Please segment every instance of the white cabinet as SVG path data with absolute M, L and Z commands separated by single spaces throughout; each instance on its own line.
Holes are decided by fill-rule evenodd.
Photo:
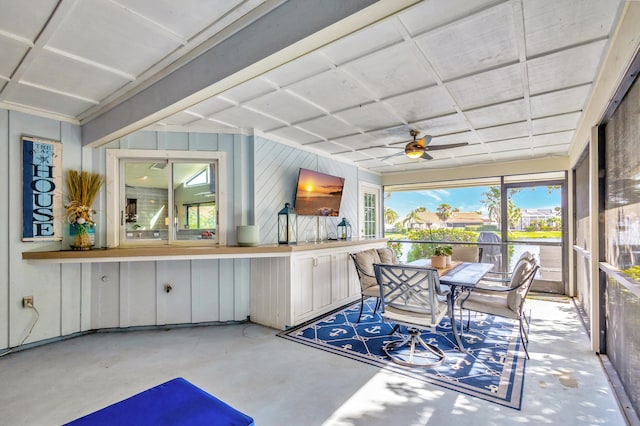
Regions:
M 251 259 L 251 311 L 250 318 L 254 322 L 282 330 L 305 322 L 347 304 L 360 298 L 360 286 L 357 274 L 348 253 L 373 248 L 386 247 L 385 241 L 377 240 L 327 248 L 327 244 L 291 253 L 291 258 L 278 260 Z M 289 268 L 290 274 L 283 273 L 282 268 Z M 274 262 L 282 267 L 274 267 Z
M 291 284 L 291 290 L 293 303 L 292 310 L 293 323 L 299 323 L 312 316 L 316 312 L 332 304 L 332 256 L 329 254 L 315 254 L 311 256 L 295 256 L 292 260 L 292 264 L 294 281 Z

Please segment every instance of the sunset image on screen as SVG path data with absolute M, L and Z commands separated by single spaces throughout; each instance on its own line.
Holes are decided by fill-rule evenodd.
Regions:
M 340 204 L 344 182 L 344 178 L 329 175 L 300 168 L 295 205 L 296 212 L 301 215 L 337 216 L 339 213 Z

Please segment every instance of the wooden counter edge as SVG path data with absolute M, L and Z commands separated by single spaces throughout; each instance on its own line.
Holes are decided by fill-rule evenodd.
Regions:
M 293 253 L 300 252 L 387 242 L 387 239 L 354 239 L 352 240 L 325 241 L 317 243 L 301 243 L 297 245 L 280 245 L 274 244 L 249 247 L 231 246 L 195 246 L 175 245 L 153 246 L 137 246 L 95 249 L 84 251 L 69 250 L 49 251 L 32 251 L 22 252 L 22 260 L 53 263 L 76 263 L 126 261 L 173 260 L 207 258 L 279 257 L 287 257 Z

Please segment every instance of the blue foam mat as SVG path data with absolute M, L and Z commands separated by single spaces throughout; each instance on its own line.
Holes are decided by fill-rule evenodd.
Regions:
M 211 426 L 254 426 L 253 419 L 199 388 L 182 378 L 177 378 L 144 391 L 138 394 L 68 423 L 73 426 L 92 425 L 122 425 L 151 426 L 187 425 L 194 426 L 204 425 Z

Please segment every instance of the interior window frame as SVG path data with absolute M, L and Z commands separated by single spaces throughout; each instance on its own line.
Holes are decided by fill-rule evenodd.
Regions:
M 140 244 L 157 246 L 174 245 L 226 245 L 227 223 L 225 211 L 226 207 L 226 157 L 224 152 L 210 151 L 137 150 L 131 149 L 106 149 L 106 186 L 107 196 L 106 200 L 107 224 L 107 247 L 114 247 L 135 246 Z M 121 229 L 124 224 L 125 211 L 121 201 L 125 194 L 124 179 L 120 171 L 122 160 L 155 161 L 166 161 L 173 163 L 182 161 L 189 162 L 205 162 L 216 163 L 216 194 L 217 226 L 216 239 L 188 240 L 178 240 L 170 231 L 167 240 L 153 240 L 147 239 L 138 241 L 128 240 L 122 237 Z M 173 191 L 169 191 L 169 199 L 173 200 Z

